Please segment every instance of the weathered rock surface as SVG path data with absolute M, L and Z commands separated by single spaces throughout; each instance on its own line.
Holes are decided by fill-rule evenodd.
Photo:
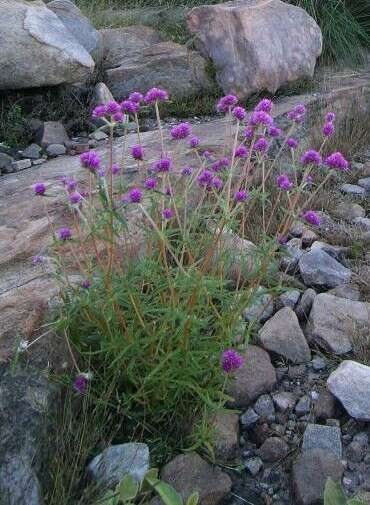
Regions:
M 323 289 L 328 288 L 333 288 L 342 284 L 348 283 L 351 277 L 351 271 L 333 258 L 322 249 L 314 249 L 304 254 L 299 261 L 299 266 L 301 275 L 305 284 L 310 287 L 315 287 Z
M 68 135 L 65 128 L 61 122 L 57 121 L 48 121 L 43 123 L 43 125 L 37 132 L 37 139 L 44 148 L 45 148 L 52 144 L 66 145 L 69 140 Z
M 57 15 L 59 19 L 82 47 L 93 57 L 94 61 L 100 61 L 102 57 L 102 36 L 92 25 L 88 18 L 85 17 L 77 6 L 71 0 L 53 0 L 47 4 L 48 9 L 52 10 Z
M 368 335 L 369 329 L 369 324 L 370 304 L 359 302 L 337 297 L 327 294 L 319 294 L 314 300 L 306 330 L 310 339 L 327 350 L 340 355 L 350 352 L 352 348 L 351 335 L 361 334 Z
M 289 307 L 285 307 L 275 314 L 270 320 L 266 322 L 262 329 L 260 330 L 258 338 L 264 348 L 269 351 L 277 354 L 294 363 L 301 363 L 310 361 L 311 355 L 306 339 L 299 325 L 297 317 L 293 310 Z
M 268 354 L 262 349 L 251 344 L 244 354 L 245 364 L 242 368 L 236 371 L 233 378 L 228 382 L 227 389 L 227 393 L 234 398 L 236 407 L 247 407 L 257 398 L 264 393 L 271 391 L 276 383 L 276 374 Z
M 327 383 L 328 388 L 335 397 L 341 402 L 343 406 L 350 415 L 359 421 L 370 421 L 370 367 L 353 361 L 343 361 L 340 365 L 329 377 Z
M 303 294 L 299 302 L 295 308 L 295 312 L 297 316 L 300 321 L 305 321 L 308 319 L 312 306 L 314 300 L 316 296 L 316 292 L 311 288 L 308 288 Z
M 147 445 L 142 443 L 128 443 L 124 444 L 110 446 L 92 460 L 87 467 L 87 471 L 89 478 L 93 479 L 97 484 L 103 488 L 113 488 L 121 481 L 124 475 L 128 473 L 140 483 L 143 479 L 145 474 L 149 469 L 149 449 Z
M 274 463 L 285 458 L 289 451 L 289 447 L 284 440 L 278 437 L 270 437 L 264 442 L 257 452 L 258 456 L 265 462 L 270 462 Z
M 198 491 L 201 505 L 216 505 L 231 491 L 231 480 L 229 476 L 218 468 L 212 466 L 197 454 L 192 453 L 177 456 L 164 467 L 161 472 L 161 480 L 173 486 L 185 501 L 193 492 Z
M 251 302 L 242 313 L 244 319 L 249 322 L 257 321 L 262 323 L 269 319 L 273 315 L 274 309 L 274 303 L 272 295 L 266 292 L 265 288 L 260 286 L 257 290 Z
M 365 211 L 363 207 L 356 203 L 348 202 L 342 202 L 338 204 L 334 210 L 334 215 L 339 218 L 344 220 L 351 221 L 356 218 L 365 216 Z
M 308 424 L 303 437 L 302 451 L 305 452 L 314 449 L 323 449 L 332 452 L 338 459 L 342 459 L 342 452 L 341 433 L 340 428 L 336 427 L 319 425 L 317 424 Z
M 0 89 L 11 89 L 37 87 L 50 85 L 79 83 L 87 81 L 94 68 L 94 63 L 89 53 L 78 42 L 54 13 L 40 0 L 33 2 L 0 0 L 0 22 L 1 26 L 0 41 L 1 50 L 0 59 L 0 65 L 2 69 L 0 80 Z
M 239 448 L 239 418 L 238 414 L 227 412 L 222 412 L 217 414 L 213 420 L 211 425 L 215 432 L 214 450 L 216 457 L 223 461 L 227 461 L 234 458 Z
M 273 93 L 282 85 L 302 78 L 312 76 L 314 71 L 316 60 L 322 50 L 322 34 L 316 22 L 302 9 L 278 0 L 248 0 L 196 7 L 188 13 L 188 27 L 191 33 L 195 35 L 202 53 L 213 61 L 216 69 L 218 82 L 225 93 L 233 93 L 242 98 L 246 97 L 255 92 L 265 89 Z

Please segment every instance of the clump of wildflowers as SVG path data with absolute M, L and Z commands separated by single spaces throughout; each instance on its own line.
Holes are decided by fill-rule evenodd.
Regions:
M 328 167 L 336 169 L 345 171 L 349 169 L 349 163 L 340 152 L 337 152 L 332 154 L 325 159 L 325 163 Z
M 234 372 L 244 366 L 244 359 L 236 350 L 230 349 L 223 352 L 221 359 L 221 364 L 223 371 L 227 374 Z
M 232 111 L 233 116 L 240 121 L 244 120 L 246 116 L 246 111 L 243 107 L 239 106 L 236 106 Z
M 192 136 L 189 140 L 189 144 L 191 148 L 196 148 L 200 143 L 200 139 L 196 136 Z
M 289 148 L 294 149 L 296 149 L 298 146 L 298 140 L 292 137 L 286 140 L 286 144 Z
M 139 188 L 134 188 L 130 190 L 128 194 L 129 201 L 132 203 L 140 203 L 143 197 L 143 193 L 141 189 Z
M 164 90 L 157 88 L 154 87 L 149 90 L 146 94 L 144 98 L 145 103 L 148 104 L 153 104 L 157 102 L 162 102 L 168 100 L 168 93 Z
M 171 129 L 171 134 L 172 138 L 176 140 L 183 139 L 187 137 L 191 134 L 191 126 L 190 124 L 185 122 L 186 123 L 181 123 L 177 125 Z
M 129 100 L 124 100 L 121 104 L 121 112 L 129 114 L 134 115 L 138 113 L 140 109 L 140 106 L 138 102 L 136 102 Z
M 69 198 L 70 203 L 73 204 L 78 204 L 82 201 L 82 197 L 80 193 L 76 192 L 72 192 L 74 193 L 70 193 Z
M 320 216 L 318 214 L 311 210 L 307 210 L 309 211 L 304 212 L 303 217 L 304 220 L 308 223 L 315 226 L 320 226 L 321 222 Z
M 334 123 L 330 122 L 327 122 L 323 127 L 323 134 L 325 137 L 329 137 L 333 135 L 335 131 L 335 128 Z
M 248 197 L 248 192 L 245 190 L 240 190 L 236 192 L 235 191 L 234 198 L 236 202 L 244 202 Z
M 322 158 L 320 154 L 320 153 L 315 150 L 308 150 L 303 154 L 301 158 L 301 162 L 303 165 L 307 165 L 311 164 L 319 166 L 322 162 Z
M 235 150 L 235 157 L 242 158 L 246 158 L 248 155 L 248 149 L 243 145 L 239 145 Z
M 34 184 L 33 188 L 36 195 L 41 196 L 45 194 L 46 190 L 46 186 L 44 183 L 40 182 L 35 184 Z
M 291 182 L 288 176 L 289 175 L 284 174 L 277 176 L 277 184 L 280 189 L 287 191 L 293 188 L 294 184 Z
M 273 102 L 269 99 L 262 99 L 257 105 L 256 104 L 255 111 L 259 112 L 262 111 L 267 113 L 271 113 L 273 106 Z
M 152 177 L 148 178 L 144 181 L 145 188 L 150 190 L 155 189 L 158 183 L 158 181 L 156 178 Z
M 94 171 L 99 168 L 101 161 L 99 154 L 93 151 L 87 151 L 89 152 L 82 153 L 80 156 L 80 161 L 82 166 L 91 170 L 92 171 Z
M 131 153 L 132 157 L 136 160 L 143 160 L 144 156 L 144 151 L 141 145 L 133 145 L 131 149 Z
M 131 102 L 138 103 L 142 102 L 144 99 L 143 95 L 139 92 L 133 92 L 129 95 L 129 99 Z
M 263 153 L 267 151 L 269 147 L 268 141 L 264 137 L 260 137 L 255 143 L 254 146 L 254 150 L 258 152 L 262 152 Z
M 262 125 L 267 127 L 271 127 L 273 124 L 273 118 L 266 112 L 262 110 L 260 111 L 255 111 L 253 112 L 249 122 L 251 126 L 257 126 Z
M 230 111 L 238 102 L 238 98 L 234 95 L 229 94 L 225 96 L 220 99 L 217 105 L 217 111 L 221 113 L 225 113 L 230 112 Z
M 57 231 L 57 235 L 60 241 L 65 241 L 69 239 L 72 238 L 72 231 L 70 228 L 66 227 L 62 227 Z
M 165 208 L 162 213 L 163 217 L 163 218 L 167 219 L 171 219 L 172 218 L 174 214 L 172 209 L 170 208 Z

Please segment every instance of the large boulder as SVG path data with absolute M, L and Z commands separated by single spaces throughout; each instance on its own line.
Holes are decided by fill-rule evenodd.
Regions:
M 330 255 L 322 249 L 318 248 L 314 248 L 302 256 L 299 261 L 299 267 L 302 278 L 306 286 L 322 289 L 330 288 L 334 288 L 343 284 L 347 284 L 351 278 L 351 270 L 345 267 Z
M 313 75 L 316 61 L 322 50 L 322 37 L 320 29 L 314 20 L 302 9 L 279 0 L 244 0 L 196 7 L 190 11 L 187 18 L 189 31 L 195 35 L 202 53 L 213 61 L 217 74 L 217 79 L 224 92 L 237 94 L 240 98 L 244 98 L 264 88 L 273 93 L 284 84 Z
M 82 83 L 88 79 L 94 68 L 94 62 L 88 52 L 80 44 L 53 12 L 41 1 L 28 2 L 21 0 L 12 1 L 0 0 L 0 22 L 1 26 L 0 37 L 0 66 L 2 70 L 0 78 L 0 89 L 30 88 L 50 85 Z
M 48 9 L 52 10 L 57 15 L 60 20 L 69 31 L 73 35 L 80 45 L 84 47 L 88 53 L 92 56 L 95 61 L 100 61 L 102 54 L 102 35 L 92 25 L 88 18 L 85 17 L 77 6 L 70 0 L 53 0 L 47 4 Z

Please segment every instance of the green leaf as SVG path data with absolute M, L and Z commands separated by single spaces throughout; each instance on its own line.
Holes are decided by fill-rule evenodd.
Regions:
M 347 505 L 365 505 L 365 501 L 360 498 L 351 498 L 347 503 Z
M 186 505 L 198 505 L 199 499 L 199 493 L 197 492 L 193 492 L 188 498 L 186 502 Z
M 158 475 L 159 472 L 157 468 L 152 468 L 148 470 L 149 471 L 145 474 L 141 487 L 141 492 L 145 493 L 151 490 L 154 485 L 158 480 L 159 482 Z
M 158 481 L 153 486 L 155 490 L 161 498 L 165 505 L 183 505 L 183 501 L 180 495 L 177 493 L 175 489 L 166 483 Z
M 97 502 L 96 501 L 96 505 L 116 505 L 117 503 L 116 497 L 114 492 L 112 490 L 108 490 L 101 499 Z
M 130 474 L 126 474 L 123 478 L 117 487 L 117 492 L 121 501 L 126 502 L 135 499 L 138 493 L 139 489 L 139 485 L 135 479 Z
M 336 483 L 329 477 L 326 482 L 324 493 L 324 505 L 346 505 L 347 501 L 345 496 L 341 488 L 340 484 Z

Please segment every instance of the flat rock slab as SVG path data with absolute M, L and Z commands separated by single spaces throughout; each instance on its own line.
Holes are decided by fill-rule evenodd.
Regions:
M 299 267 L 302 278 L 306 286 L 320 289 L 333 288 L 348 283 L 351 277 L 351 271 L 336 260 L 322 249 L 318 248 L 305 253 L 299 260 Z
M 267 321 L 259 333 L 258 338 L 263 347 L 268 351 L 276 354 L 284 358 L 293 363 L 303 363 L 311 360 L 311 353 L 305 337 L 301 329 L 296 315 L 291 308 L 285 307 L 276 313 L 272 318 Z
M 370 367 L 353 361 L 348 360 L 342 362 L 338 368 L 329 376 L 327 383 L 328 388 L 331 392 L 342 404 L 350 416 L 359 421 L 370 422 Z
M 312 424 L 308 424 L 303 437 L 302 451 L 305 452 L 314 449 L 324 449 L 330 451 L 341 460 L 342 454 L 341 431 L 340 428 L 328 426 Z
M 324 293 L 316 296 L 313 303 L 307 327 L 306 326 L 307 335 L 311 340 L 328 351 L 340 355 L 350 352 L 352 349 L 351 334 L 354 338 L 369 335 L 370 308 L 370 304 L 337 297 Z

